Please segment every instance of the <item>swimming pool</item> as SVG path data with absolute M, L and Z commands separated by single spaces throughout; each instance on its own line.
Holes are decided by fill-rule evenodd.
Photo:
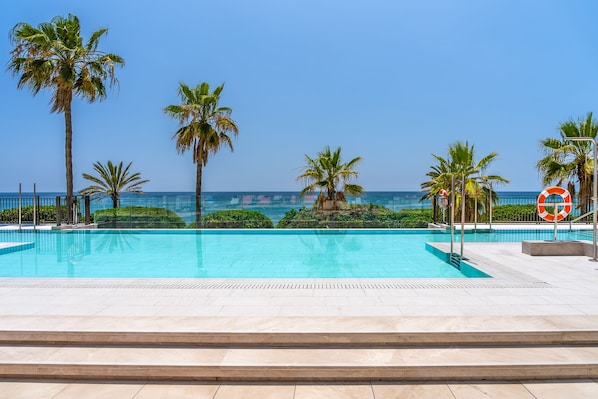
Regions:
M 426 242 L 450 242 L 450 235 L 445 232 L 421 230 L 273 230 L 82 230 L 60 231 L 0 231 L 0 242 L 31 242 L 34 246 L 22 250 L 0 254 L 0 277 L 165 278 L 459 278 L 484 276 L 473 271 L 462 273 L 426 249 Z M 510 232 L 494 232 L 488 233 L 466 234 L 466 241 L 515 241 L 523 239 L 550 239 L 552 231 Z

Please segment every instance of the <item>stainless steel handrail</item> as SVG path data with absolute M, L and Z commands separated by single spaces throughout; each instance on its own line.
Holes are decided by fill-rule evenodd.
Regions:
M 569 221 L 569 231 L 573 230 L 572 229 L 572 224 L 577 221 L 594 213 L 592 212 L 594 211 L 590 211 L 586 213 L 582 215 L 581 215 L 575 219 Z

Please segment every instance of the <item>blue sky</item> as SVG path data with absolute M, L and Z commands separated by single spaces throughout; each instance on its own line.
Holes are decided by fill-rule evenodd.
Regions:
M 121 86 L 100 103 L 90 104 L 77 100 L 73 109 L 75 190 L 87 186 L 80 174 L 91 172 L 93 161 L 133 162 L 133 169 L 149 180 L 145 191 L 193 191 L 195 168 L 190 154 L 178 155 L 172 137 L 178 125 L 162 113 L 163 107 L 180 102 L 176 92 L 179 80 L 193 86 L 205 80 L 213 86 L 226 82 L 220 105 L 231 107 L 240 130 L 233 154 L 226 149 L 212 157 L 204 171 L 204 191 L 291 191 L 303 188 L 295 179 L 300 173 L 305 154 L 314 155 L 326 145 L 341 146 L 344 158 L 363 157 L 358 182 L 368 191 L 397 191 L 418 190 L 433 162 L 431 154 L 446 155 L 447 146 L 459 139 L 474 144 L 479 158 L 495 150 L 499 156 L 487 173 L 500 174 L 512 182 L 499 189 L 513 191 L 533 191 L 542 188 L 535 163 L 542 156 L 538 140 L 557 136 L 557 124 L 571 118 L 577 119 L 598 108 L 598 2 L 591 0 L 552 1 L 548 0 L 420 0 L 370 0 L 206 1 L 188 0 L 143 2 L 106 0 L 99 2 L 76 1 L 24 0 L 2 3 L 0 53 L 5 66 L 0 74 L 0 191 L 16 191 L 20 181 L 26 190 L 37 182 L 38 191 L 64 191 L 64 116 L 50 113 L 47 92 L 32 98 L 30 91 L 16 89 L 17 80 L 5 70 L 11 48 L 7 33 L 18 21 L 36 25 L 58 15 L 75 14 L 80 18 L 85 37 L 102 26 L 110 29 L 100 48 L 124 56 L 127 65 L 116 72 Z

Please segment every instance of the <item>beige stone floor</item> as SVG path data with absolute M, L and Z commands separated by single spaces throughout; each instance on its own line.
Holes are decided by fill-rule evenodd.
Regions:
M 50 324 L 63 316 L 92 318 L 96 324 L 119 319 L 135 325 L 136 321 L 145 320 L 139 325 L 148 325 L 147 320 L 173 317 L 185 319 L 208 317 L 228 320 L 257 318 L 270 320 L 271 325 L 287 317 L 361 318 L 365 330 L 371 317 L 468 317 L 575 316 L 598 315 L 598 265 L 585 257 L 533 257 L 521 254 L 521 243 L 466 243 L 465 254 L 476 267 L 493 275 L 495 279 L 431 279 L 427 280 L 365 279 L 230 280 L 220 279 L 199 282 L 195 280 L 118 280 L 18 279 L 0 278 L 0 323 L 16 316 L 27 316 L 46 319 Z M 288 384 L 198 384 L 90 383 L 50 381 L 0 381 L 0 398 L 215 398 L 454 398 L 554 398 L 575 399 L 598 398 L 597 381 L 577 380 L 573 381 L 431 384 Z
M 151 317 L 319 317 L 424 316 L 501 316 L 598 315 L 598 264 L 583 256 L 533 257 L 521 253 L 521 243 L 466 243 L 465 254 L 476 267 L 495 277 L 491 279 L 74 279 L 0 278 L 0 316 L 16 315 L 23 316 Z
M 325 399 L 508 399 L 590 399 L 598 397 L 598 382 L 590 380 L 573 381 L 486 383 L 412 384 L 390 383 L 320 384 L 180 384 L 153 384 L 114 382 L 99 383 L 95 382 L 43 381 L 36 382 L 18 381 L 0 381 L 0 399 L 93 399 L 98 398 L 121 399 L 300 399 L 320 398 Z

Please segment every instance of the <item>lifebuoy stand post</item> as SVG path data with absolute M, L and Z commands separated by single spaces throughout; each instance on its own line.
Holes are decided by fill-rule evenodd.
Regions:
M 556 241 L 557 241 L 557 234 L 558 228 L 557 230 L 558 216 L 558 207 L 556 202 L 554 205 L 554 233 L 553 240 Z

